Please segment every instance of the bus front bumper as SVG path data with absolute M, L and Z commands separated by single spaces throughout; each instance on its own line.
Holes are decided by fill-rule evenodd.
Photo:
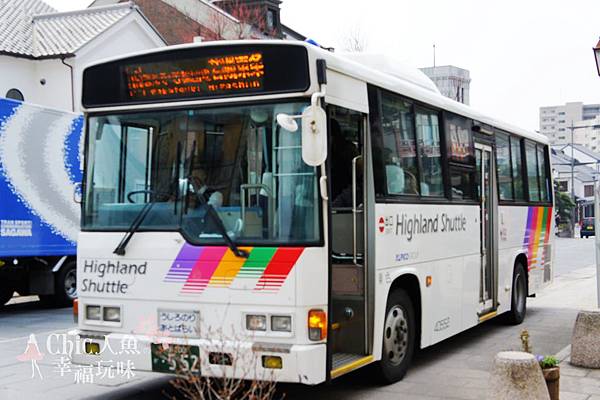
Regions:
M 254 342 L 147 336 L 74 330 L 67 333 L 67 339 L 70 343 L 72 363 L 96 366 L 101 365 L 107 368 L 129 368 L 140 371 L 170 372 L 157 368 L 157 358 L 167 359 L 177 347 L 172 345 L 196 347 L 195 351 L 199 352 L 199 359 L 196 365 L 201 376 L 220 377 L 253 380 L 267 380 L 314 385 L 324 382 L 326 377 L 326 343 L 310 345 L 295 345 L 258 341 Z M 264 357 L 281 357 L 281 368 L 265 368 Z M 215 355 L 229 355 L 231 365 L 223 365 L 223 358 Z M 165 351 L 162 355 L 156 356 L 157 346 Z M 179 367 L 177 372 L 182 372 Z

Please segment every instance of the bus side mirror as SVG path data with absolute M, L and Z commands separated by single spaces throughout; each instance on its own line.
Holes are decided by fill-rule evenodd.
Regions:
M 325 162 L 327 155 L 327 119 L 325 111 L 320 106 L 312 105 L 305 109 L 302 115 L 302 158 L 305 163 L 310 166 L 318 166 Z

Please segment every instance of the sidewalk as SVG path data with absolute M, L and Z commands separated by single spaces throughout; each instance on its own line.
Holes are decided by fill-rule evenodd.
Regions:
M 600 400 L 600 369 L 589 369 L 572 366 L 569 362 L 570 358 L 570 345 L 558 356 L 560 363 L 560 400 Z
M 596 266 L 590 266 L 555 278 L 553 284 L 540 295 L 529 303 L 537 306 L 566 308 L 576 310 L 597 308 L 596 287 Z M 560 384 L 560 400 L 600 400 L 600 370 L 595 370 L 576 367 L 570 364 L 570 344 L 556 354 L 560 364 L 561 373 Z

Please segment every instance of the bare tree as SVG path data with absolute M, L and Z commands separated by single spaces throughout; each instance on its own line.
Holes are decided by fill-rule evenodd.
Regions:
M 213 31 L 215 40 L 240 39 L 258 39 L 266 37 L 275 37 L 277 34 L 276 30 L 268 24 L 262 8 L 249 6 L 244 2 L 240 0 L 235 0 L 228 3 L 227 10 L 229 15 L 222 13 L 213 13 L 210 18 L 211 30 Z
M 345 51 L 354 52 L 365 52 L 368 46 L 368 41 L 365 34 L 357 24 L 347 31 L 346 35 L 342 39 L 342 46 Z

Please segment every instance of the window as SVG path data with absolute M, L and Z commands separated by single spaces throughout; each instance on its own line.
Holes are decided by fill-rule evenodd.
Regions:
M 593 197 L 594 195 L 594 186 L 592 185 L 585 185 L 584 188 L 584 197 Z
M 17 89 L 13 88 L 9 90 L 8 91 L 5 96 L 6 98 L 20 101 L 24 101 L 24 97 L 21 91 Z
M 416 116 L 416 128 L 420 162 L 420 180 L 421 194 L 424 196 L 444 196 L 444 191 L 440 143 L 439 117 L 437 113 L 428 111 L 417 111 Z
M 460 116 L 451 114 L 446 114 L 445 122 L 448 151 L 448 158 L 450 170 L 450 179 L 452 198 L 457 200 L 474 199 L 475 170 L 475 162 L 473 141 L 471 129 L 472 129 L 472 121 Z
M 522 162 L 521 143 L 520 139 L 514 137 L 510 137 L 511 153 L 512 175 L 513 179 L 514 195 L 515 200 L 525 200 L 523 185 L 522 168 Z
M 268 30 L 272 30 L 275 29 L 275 13 L 272 9 L 268 9 L 267 12 L 266 25 Z
M 538 177 L 538 170 L 537 159 L 536 144 L 526 141 L 525 143 L 526 157 L 526 166 L 528 182 L 528 186 L 529 200 L 536 202 L 540 201 L 540 189 Z
M 500 200 L 511 200 L 514 198 L 513 193 L 511 166 L 510 144 L 508 135 L 500 133 L 496 133 L 496 149 L 497 173 L 499 181 L 499 196 Z
M 418 173 L 415 134 L 413 121 L 412 104 L 399 97 L 383 92 L 381 96 L 382 106 L 382 128 L 380 134 L 380 148 L 376 150 L 384 165 L 386 180 L 386 194 L 396 195 L 409 194 L 419 195 L 417 180 Z
M 538 144 L 537 147 L 538 173 L 539 180 L 540 184 L 540 200 L 546 202 L 550 202 L 550 180 L 547 175 L 547 165 L 548 165 L 545 154 L 544 147 Z

